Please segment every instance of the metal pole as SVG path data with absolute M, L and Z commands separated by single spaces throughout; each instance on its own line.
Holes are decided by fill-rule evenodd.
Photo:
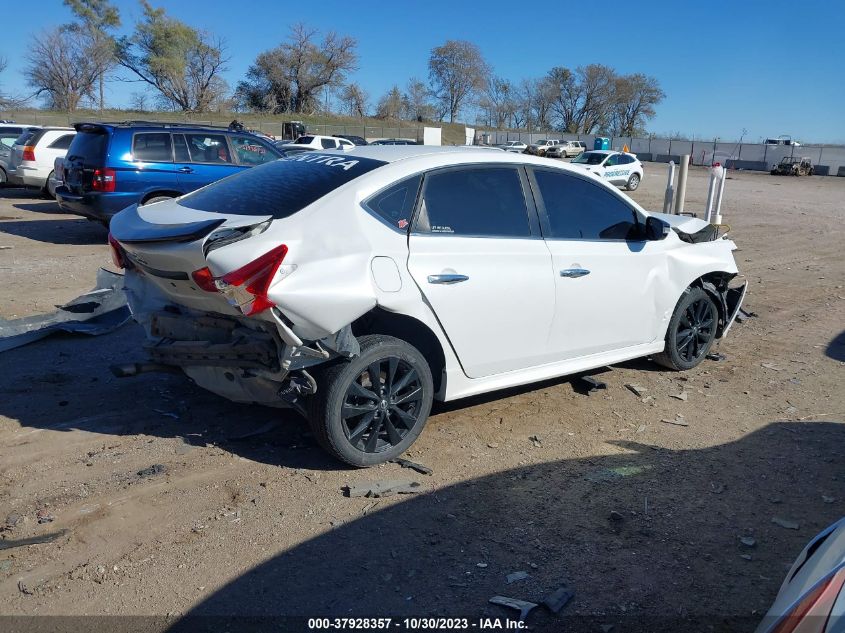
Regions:
M 686 188 L 688 173 L 689 155 L 682 155 L 681 158 L 680 169 L 678 179 L 678 184 L 673 213 L 679 215 L 683 213 L 684 209 Z
M 721 179 L 718 185 L 718 191 L 715 206 L 715 212 L 711 223 L 716 224 L 722 224 L 721 207 L 725 184 L 727 178 L 727 174 L 726 170 L 722 169 L 721 174 Z
M 708 192 L 704 215 L 704 219 L 708 222 L 710 221 L 715 192 L 714 191 L 714 185 L 716 181 L 716 172 L 717 168 L 711 166 L 710 173 L 710 179 L 708 183 Z
M 664 197 L 663 212 L 667 214 L 672 212 L 673 197 L 674 191 L 673 185 L 674 181 L 675 165 L 674 161 L 669 161 L 668 179 Z

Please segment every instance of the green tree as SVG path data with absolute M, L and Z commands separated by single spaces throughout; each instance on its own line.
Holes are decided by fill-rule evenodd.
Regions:
M 116 51 L 118 64 L 131 72 L 140 81 L 144 82 L 158 90 L 164 99 L 178 109 L 188 112 L 205 112 L 212 108 L 223 96 L 227 89 L 222 73 L 228 60 L 224 55 L 225 47 L 223 40 L 207 32 L 198 30 L 166 14 L 164 9 L 152 7 L 147 0 L 140 0 L 143 16 L 137 24 L 131 37 L 124 36 L 117 41 Z
M 115 29 L 121 25 L 119 10 L 107 0 L 64 0 L 64 4 L 69 7 L 82 23 L 75 28 L 84 28 L 88 33 L 95 51 L 95 55 L 99 63 L 98 78 L 99 108 L 102 113 L 104 106 L 104 84 L 105 74 L 115 65 L 115 38 L 109 34 L 110 29 Z

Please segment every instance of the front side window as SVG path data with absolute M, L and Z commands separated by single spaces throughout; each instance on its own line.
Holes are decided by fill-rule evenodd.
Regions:
M 526 204 L 519 173 L 515 167 L 473 167 L 432 172 L 425 176 L 423 200 L 416 226 L 418 232 L 467 236 L 527 237 L 531 235 Z
M 422 176 L 418 175 L 402 181 L 376 194 L 365 202 L 365 206 L 391 227 L 405 232 L 411 220 Z
M 336 147 L 336 143 L 334 140 L 328 139 L 320 139 L 320 142 L 323 149 L 332 149 Z
M 171 136 L 169 132 L 158 132 L 154 133 L 139 133 L 134 136 L 132 153 L 135 161 L 154 162 L 160 163 L 165 162 L 172 162 L 172 157 Z
M 225 136 L 214 134 L 197 133 L 193 134 L 187 133 L 184 135 L 187 143 L 192 163 L 212 163 L 227 164 L 232 162 Z
M 570 162 L 578 164 L 599 165 L 603 162 L 606 156 L 607 155 L 599 153 L 591 152 L 584 152 Z
M 570 174 L 546 170 L 534 170 L 534 176 L 545 207 L 549 225 L 549 237 L 560 239 L 595 240 L 613 240 L 638 239 L 640 232 L 638 228 L 636 212 L 619 196 L 594 183 Z
M 238 162 L 243 165 L 257 165 L 274 160 L 279 157 L 261 143 L 255 137 L 234 135 L 230 137 Z

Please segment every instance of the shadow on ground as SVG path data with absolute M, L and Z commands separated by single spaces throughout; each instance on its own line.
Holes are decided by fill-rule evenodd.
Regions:
M 68 215 L 68 218 L 24 221 L 0 221 L 0 234 L 4 233 L 42 242 L 55 244 L 72 245 L 98 245 L 107 243 L 107 229 L 100 224 Z
M 620 454 L 537 464 L 449 486 L 354 520 L 272 559 L 241 576 L 197 606 L 172 631 L 225 630 L 229 631 L 296 630 L 296 624 L 279 616 L 335 617 L 430 616 L 503 617 L 516 614 L 487 603 L 490 596 L 501 595 L 537 602 L 564 584 L 577 594 L 563 613 L 584 616 L 563 621 L 540 607 L 527 619 L 539 631 L 601 630 L 601 625 L 614 625 L 616 631 L 752 631 L 770 604 L 789 565 L 809 538 L 839 517 L 841 506 L 824 503 L 822 493 L 842 495 L 842 448 L 845 444 L 845 423 L 806 423 L 774 423 L 738 441 L 701 450 L 669 450 L 628 442 L 615 442 Z M 729 595 L 741 595 L 745 608 L 739 613 L 724 612 Z M 788 517 L 800 523 L 799 531 L 788 530 L 772 523 L 773 516 Z M 508 585 L 506 575 L 525 570 L 529 578 Z M 754 549 L 741 546 L 739 537 L 751 535 L 758 542 Z
M 825 352 L 828 357 L 841 362 L 845 362 L 845 330 L 829 342 Z

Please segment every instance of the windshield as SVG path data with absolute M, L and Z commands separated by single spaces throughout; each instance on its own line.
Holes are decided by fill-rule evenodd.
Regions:
M 300 152 L 238 173 L 180 198 L 178 204 L 185 207 L 202 211 L 236 215 L 258 216 L 271 215 L 276 219 L 289 217 L 344 184 L 385 164 L 386 162 L 365 158 L 323 154 L 315 152 Z
M 593 165 L 599 165 L 607 158 L 606 154 L 590 152 L 584 152 L 570 162 L 575 163 Z

